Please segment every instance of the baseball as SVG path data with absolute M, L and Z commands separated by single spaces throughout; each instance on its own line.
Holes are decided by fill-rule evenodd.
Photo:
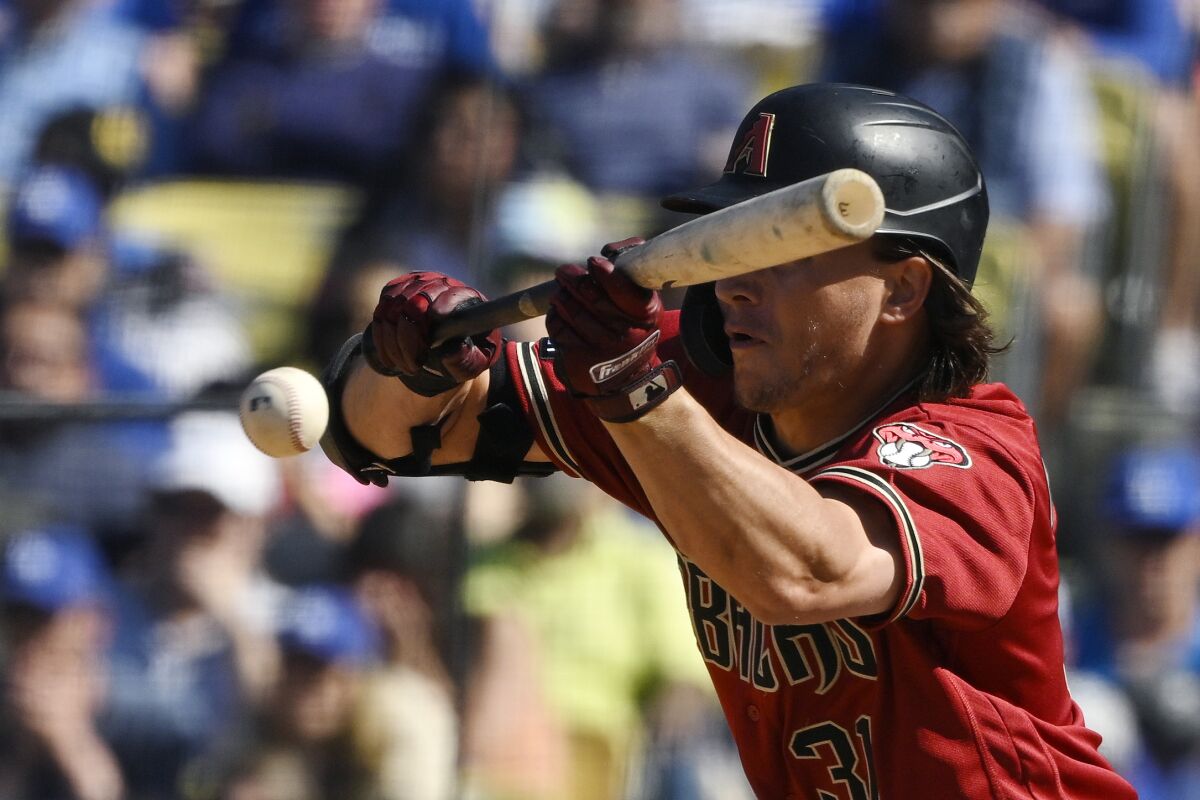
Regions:
M 241 395 L 239 406 L 239 416 L 246 435 L 259 450 L 270 456 L 278 458 L 296 455 L 307 451 L 316 444 L 324 432 L 328 421 L 329 411 L 328 401 L 323 387 L 315 377 L 300 369 L 286 366 L 270 370 L 257 376 Z

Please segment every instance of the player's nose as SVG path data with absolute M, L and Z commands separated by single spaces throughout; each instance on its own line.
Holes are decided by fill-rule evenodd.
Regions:
M 757 280 L 754 272 L 717 280 L 714 287 L 717 299 L 722 303 L 727 305 L 750 304 L 757 304 L 762 299 L 762 286 L 761 281 Z

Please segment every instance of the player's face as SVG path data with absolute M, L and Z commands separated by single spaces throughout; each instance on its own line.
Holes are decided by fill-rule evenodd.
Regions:
M 800 261 L 716 282 L 716 288 L 733 357 L 736 400 L 743 408 L 767 414 L 837 402 L 855 382 L 855 377 L 870 366 L 867 357 L 869 341 L 885 298 L 885 286 L 878 264 L 867 245 L 858 245 Z

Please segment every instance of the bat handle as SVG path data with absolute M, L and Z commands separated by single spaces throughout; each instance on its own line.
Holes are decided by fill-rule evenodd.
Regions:
M 556 281 L 550 280 L 526 289 L 454 312 L 434 327 L 431 338 L 435 347 L 449 340 L 488 332 L 494 329 L 544 315 L 548 310 L 556 288 Z
M 552 279 L 523 290 L 454 312 L 434 327 L 432 337 L 433 347 L 437 346 L 449 340 L 488 332 L 495 329 L 545 315 L 549 309 L 551 300 L 556 290 L 556 281 Z M 639 245 L 622 250 L 615 260 L 618 269 L 624 267 L 630 255 L 643 246 Z

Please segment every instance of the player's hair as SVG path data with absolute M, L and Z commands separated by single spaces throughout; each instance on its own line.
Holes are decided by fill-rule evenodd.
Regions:
M 932 350 L 925 372 L 918 378 L 918 396 L 924 402 L 939 402 L 950 398 L 965 397 L 973 386 L 988 381 L 991 356 L 1006 351 L 1010 343 L 996 345 L 994 333 L 989 323 L 987 310 L 948 264 L 946 258 L 939 254 L 926 242 L 919 242 L 908 237 L 883 235 L 874 238 L 876 255 L 886 261 L 898 261 L 914 256 L 922 256 L 932 267 L 932 277 L 929 293 L 924 304 L 930 324 Z

